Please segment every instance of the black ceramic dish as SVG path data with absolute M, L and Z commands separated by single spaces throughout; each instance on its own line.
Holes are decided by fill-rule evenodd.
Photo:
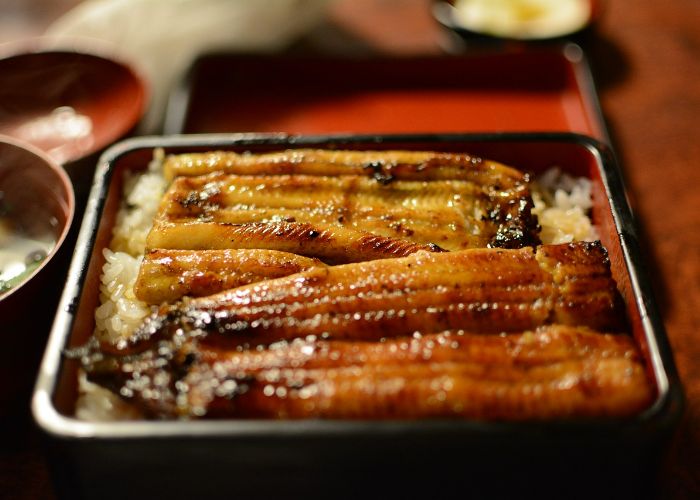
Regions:
M 122 498 L 135 495 L 142 497 L 193 498 L 226 496 L 266 498 L 271 496 L 335 498 L 365 496 L 437 497 L 521 494 L 562 497 L 648 494 L 656 464 L 680 414 L 683 397 L 669 345 L 644 270 L 634 225 L 614 158 L 605 145 L 583 136 L 572 134 L 524 134 L 360 136 L 212 135 L 141 138 L 125 141 L 105 152 L 99 164 L 71 269 L 45 355 L 33 397 L 33 415 L 47 437 L 54 476 L 59 493 L 71 498 Z M 515 423 L 484 421 L 440 420 L 402 421 L 239 421 L 148 421 L 109 423 L 80 422 L 72 416 L 76 397 L 76 365 L 62 356 L 64 348 L 82 344 L 92 334 L 103 248 L 111 235 L 125 171 L 144 169 L 157 146 L 169 153 L 218 149 L 257 152 L 302 147 L 361 149 L 413 149 L 469 152 L 537 173 L 556 164 L 569 173 L 587 176 L 593 181 L 593 218 L 609 251 L 613 272 L 626 303 L 632 332 L 639 345 L 658 394 L 652 406 L 634 418 Z

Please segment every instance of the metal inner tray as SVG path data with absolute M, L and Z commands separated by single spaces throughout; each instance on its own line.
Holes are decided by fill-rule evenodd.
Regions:
M 528 476 L 544 465 L 557 473 L 555 484 L 570 480 L 584 466 L 596 479 L 606 477 L 606 489 L 618 483 L 628 493 L 631 479 L 654 465 L 682 410 L 682 391 L 669 346 L 645 273 L 633 222 L 614 157 L 606 146 L 588 137 L 567 133 L 505 133 L 493 134 L 322 136 L 291 136 L 280 134 L 235 134 L 141 138 L 122 142 L 106 152 L 100 161 L 70 271 L 36 385 L 33 401 L 33 415 L 47 437 L 60 491 L 91 497 L 104 495 L 104 481 L 111 481 L 108 496 L 150 492 L 184 498 L 204 492 L 234 477 L 238 491 L 251 494 L 300 493 L 325 495 L 329 481 L 347 480 L 351 491 L 369 481 L 394 492 L 399 486 L 369 473 L 378 470 L 416 477 L 412 486 L 430 488 L 431 481 L 456 467 L 455 474 L 440 479 L 447 492 L 458 492 L 458 484 L 467 476 L 475 488 L 493 478 L 492 487 L 509 488 L 492 477 L 494 472 Z M 653 406 L 632 419 L 592 419 L 518 423 L 460 420 L 382 421 L 149 421 L 106 423 L 80 422 L 72 416 L 76 398 L 76 363 L 62 358 L 63 348 L 84 344 L 94 329 L 93 313 L 98 301 L 99 275 L 104 259 L 100 250 L 108 244 L 121 195 L 123 177 L 126 171 L 144 169 L 157 146 L 174 153 L 217 149 L 258 152 L 305 147 L 345 149 L 402 149 L 464 152 L 503 162 L 534 174 L 556 165 L 568 173 L 592 179 L 594 204 L 592 215 L 610 255 L 612 271 L 626 304 L 632 333 L 640 347 L 650 376 L 658 392 Z M 129 473 L 130 482 L 113 484 L 117 473 Z M 173 481 L 150 481 L 153 473 Z M 448 459 L 454 453 L 461 457 L 456 463 Z

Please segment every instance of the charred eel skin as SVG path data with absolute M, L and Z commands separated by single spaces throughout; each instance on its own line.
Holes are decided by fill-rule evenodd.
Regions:
M 165 159 L 165 175 L 173 182 L 163 199 L 150 236 L 136 294 L 153 304 L 163 303 L 132 337 L 114 344 L 94 342 L 82 358 L 88 378 L 114 391 L 151 418 L 327 418 L 360 419 L 464 418 L 498 420 L 538 420 L 580 417 L 629 417 L 649 406 L 654 394 L 634 342 L 625 334 L 625 316 L 604 248 L 596 242 L 541 247 L 526 175 L 504 165 L 460 154 L 401 151 L 374 152 L 297 150 L 263 154 L 209 153 L 172 156 Z M 196 297 L 169 304 L 183 295 Z
M 166 302 L 174 302 L 184 296 L 196 297 L 209 295 L 248 284 L 289 275 L 319 267 L 326 267 L 320 260 L 305 257 L 290 253 L 272 250 L 248 249 L 198 250 L 200 251 L 156 249 L 145 254 L 134 289 L 136 297 L 149 304 L 160 304 Z
M 518 250 L 483 249 L 449 253 L 419 253 L 404 258 L 313 269 L 289 276 L 249 285 L 231 291 L 162 307 L 128 343 L 102 345 L 84 360 L 89 377 L 135 403 L 147 415 L 158 418 L 390 418 L 457 417 L 518 420 L 634 415 L 650 403 L 653 393 L 635 346 L 629 336 L 598 333 L 621 331 L 624 317 L 603 247 L 597 243 L 579 243 Z
M 520 420 L 592 416 L 629 416 L 648 406 L 653 395 L 632 339 L 624 335 L 601 334 L 587 328 L 550 325 L 529 332 L 494 335 L 456 331 L 390 340 L 384 343 L 312 340 L 306 338 L 260 350 L 222 350 L 206 348 L 191 338 L 169 351 L 162 346 L 136 356 L 116 357 L 100 355 L 87 364 L 91 379 L 109 387 L 137 405 L 147 415 L 159 418 L 390 418 L 457 417 Z
M 592 358 L 581 360 L 571 360 L 535 367 L 501 366 L 473 363 L 413 363 L 401 366 L 372 364 L 325 369 L 274 370 L 228 378 L 212 390 L 211 375 L 215 370 L 202 365 L 188 374 L 187 383 L 190 388 L 185 412 L 191 414 L 205 413 L 210 418 L 281 418 L 403 419 L 441 417 L 466 417 L 474 419 L 507 420 L 530 420 L 581 417 L 626 417 L 639 412 L 650 403 L 651 393 L 643 366 L 636 361 L 624 358 Z
M 186 296 L 201 296 L 269 278 L 276 278 L 313 267 L 307 259 L 317 259 L 319 264 L 340 264 L 406 256 L 422 250 L 434 252 L 490 247 L 518 248 L 538 243 L 538 224 L 531 212 L 532 204 L 527 175 L 507 166 L 461 154 L 400 151 L 373 152 L 300 150 L 256 155 L 219 152 L 169 156 L 164 167 L 172 182 L 161 203 L 147 242 L 147 249 L 135 290 L 138 298 L 152 305 Z
M 342 247 L 365 234 L 423 245 L 434 245 L 449 250 L 482 247 L 518 248 L 539 243 L 537 219 L 531 214 L 532 202 L 527 175 L 508 166 L 462 154 L 404 151 L 349 151 L 292 150 L 265 154 L 241 154 L 225 152 L 197 153 L 167 157 L 163 170 L 173 182 L 165 196 L 148 243 L 148 248 L 202 248 L 196 232 L 210 233 L 219 248 L 238 248 L 242 241 L 249 242 L 260 231 L 259 248 L 296 251 L 282 240 L 271 240 L 265 226 L 274 226 L 276 230 L 293 231 L 297 225 L 315 233 L 335 230 L 339 234 L 316 248 L 297 247 L 304 255 L 340 263 L 383 258 L 378 254 L 356 254 L 343 260 L 332 254 L 334 247 Z M 247 232 L 244 240 L 237 238 L 238 231 Z M 176 230 L 181 225 L 187 226 L 186 232 Z M 389 253 L 383 257 L 401 256 Z
M 242 347 L 261 345 L 312 335 L 333 339 L 370 340 L 455 329 L 496 333 L 528 330 L 551 323 L 589 327 L 604 331 L 624 330 L 624 312 L 621 299 L 611 276 L 606 252 L 599 242 L 545 246 L 517 250 L 477 249 L 443 253 L 419 252 L 403 258 L 387 259 L 330 267 L 321 267 L 284 277 L 248 285 L 213 295 L 161 306 L 130 339 L 108 349 L 139 349 L 138 344 L 149 344 L 176 331 L 199 337 L 203 342 Z
M 332 150 L 322 149 L 291 149 L 283 151 L 257 154 L 220 151 L 171 155 L 164 160 L 164 175 L 168 181 L 180 176 L 197 176 L 218 172 L 239 175 L 296 175 L 339 176 L 352 175 L 370 177 L 379 182 L 387 183 L 396 180 L 432 180 L 457 179 L 468 180 L 482 185 L 493 184 L 507 188 L 514 182 L 519 182 L 523 174 L 517 170 L 500 163 L 465 154 L 399 150 L 373 151 Z

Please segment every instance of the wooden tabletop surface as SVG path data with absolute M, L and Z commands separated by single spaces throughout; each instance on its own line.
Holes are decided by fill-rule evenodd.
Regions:
M 604 12 L 594 36 L 585 47 L 595 75 L 602 107 L 624 173 L 641 230 L 648 265 L 687 396 L 686 412 L 659 475 L 658 498 L 700 498 L 700 229 L 697 215 L 700 211 L 700 136 L 697 125 L 700 114 L 700 5 L 697 0 L 669 0 L 661 3 L 644 0 L 611 1 L 604 2 Z M 351 39 L 376 52 L 392 54 L 439 53 L 452 45 L 449 36 L 432 21 L 427 0 L 340 0 L 333 5 L 321 39 L 330 45 Z M 53 494 L 38 435 L 32 426 L 28 408 L 29 393 L 42 345 L 27 348 L 23 373 L 16 374 L 21 390 L 11 407 L 0 412 L 0 498 L 53 498 Z M 0 43 L 40 34 L 50 22 L 80 0 L 7 0 L 0 3 Z

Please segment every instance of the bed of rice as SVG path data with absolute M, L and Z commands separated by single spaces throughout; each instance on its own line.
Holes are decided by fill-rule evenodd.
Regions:
M 564 173 L 558 167 L 553 167 L 538 178 L 534 184 L 533 191 L 533 199 L 535 206 L 533 213 L 537 215 L 542 229 L 540 235 L 543 244 L 553 244 L 566 243 L 574 241 L 592 241 L 598 239 L 598 235 L 588 215 L 592 206 L 591 183 L 588 178 L 576 178 Z
M 160 200 L 166 188 L 166 182 L 162 174 L 162 151 L 158 151 L 145 173 L 132 176 L 126 180 L 124 188 L 124 200 L 117 216 L 110 248 L 103 250 L 105 261 L 101 278 L 100 295 L 101 304 L 95 312 L 96 326 L 96 335 L 100 338 L 116 341 L 129 335 L 150 311 L 149 306 L 135 297 L 133 290 L 145 248 L 147 235 L 151 228 L 153 219 L 156 214 Z
M 100 305 L 95 312 L 96 326 L 95 335 L 101 339 L 116 341 L 129 335 L 152 309 L 135 297 L 133 290 L 145 248 L 146 238 L 166 186 L 162 173 L 162 151 L 157 151 L 147 171 L 129 178 L 125 183 L 124 200 L 118 213 L 110 248 L 103 250 L 105 258 L 100 289 Z M 534 212 L 538 217 L 542 230 L 540 236 L 544 244 L 566 243 L 573 241 L 591 241 L 597 239 L 595 228 L 587 214 L 592 205 L 590 180 L 583 178 L 575 178 L 563 173 L 556 167 L 550 169 L 537 179 L 533 188 Z M 89 382 L 81 375 L 80 382 L 81 395 L 77 404 L 76 416 L 82 419 L 96 421 L 119 420 L 139 418 L 139 414 L 111 392 Z

